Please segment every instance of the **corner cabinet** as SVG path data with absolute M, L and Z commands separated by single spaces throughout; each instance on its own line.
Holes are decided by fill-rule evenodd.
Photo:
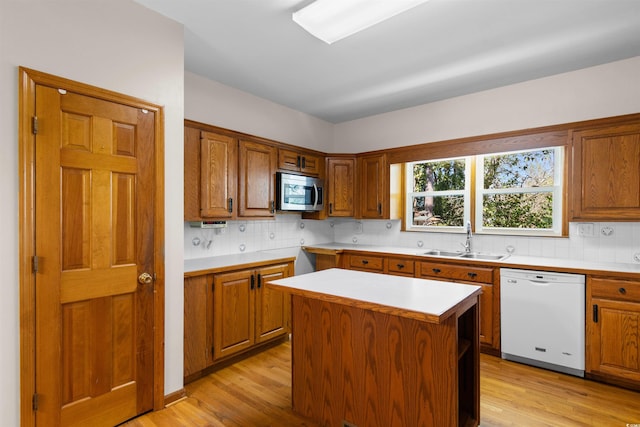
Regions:
M 185 382 L 199 377 L 209 368 L 214 367 L 217 363 L 259 347 L 264 344 L 287 336 L 291 329 L 290 320 L 290 296 L 284 292 L 266 288 L 265 283 L 271 280 L 292 276 L 294 270 L 293 261 L 256 264 L 250 267 L 227 268 L 223 271 L 185 277 L 184 282 L 184 372 Z
M 587 276 L 586 366 L 587 374 L 593 377 L 604 381 L 616 383 L 640 390 L 640 281 L 609 277 Z
M 635 221 L 640 220 L 640 122 L 625 124 L 574 131 L 572 133 L 572 161 L 571 216 L 573 220 L 588 220 Z

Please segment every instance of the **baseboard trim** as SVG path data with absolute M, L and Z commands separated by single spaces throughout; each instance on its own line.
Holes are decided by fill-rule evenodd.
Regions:
M 186 391 L 184 388 L 182 388 L 178 390 L 169 394 L 165 395 L 164 400 L 164 406 L 167 407 L 176 403 L 179 401 L 187 398 Z

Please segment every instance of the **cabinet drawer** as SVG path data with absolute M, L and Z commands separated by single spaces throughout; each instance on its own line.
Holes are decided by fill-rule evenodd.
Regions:
M 400 258 L 388 258 L 388 272 L 391 274 L 399 274 L 413 276 L 415 269 L 415 265 L 414 261 Z
M 356 269 L 372 271 L 378 271 L 382 272 L 384 267 L 384 257 L 369 256 L 351 255 L 349 258 L 349 267 Z
M 591 297 L 617 300 L 635 302 L 640 302 L 640 282 L 635 281 L 597 278 L 589 278 L 591 286 Z
M 420 277 L 440 278 L 458 280 L 469 282 L 493 283 L 493 268 L 457 265 L 429 262 L 420 262 Z

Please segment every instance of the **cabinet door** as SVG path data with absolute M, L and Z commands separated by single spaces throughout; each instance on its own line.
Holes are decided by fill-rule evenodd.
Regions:
M 592 308 L 587 325 L 587 368 L 589 372 L 596 372 L 634 381 L 640 381 L 640 303 L 635 303 L 595 298 L 591 300 Z
M 307 174 L 319 175 L 323 166 L 322 158 L 315 156 L 284 149 L 278 149 L 278 169 L 300 172 Z
M 239 196 L 240 200 L 239 215 L 243 217 L 272 217 L 275 213 L 275 175 L 277 159 L 277 151 L 275 147 L 259 143 L 241 140 L 239 144 Z
M 494 348 L 494 322 L 493 307 L 494 309 L 493 301 L 494 297 L 493 292 L 493 285 L 485 283 L 473 283 L 482 287 L 482 293 L 479 299 L 480 323 L 479 322 L 480 336 L 480 342 L 488 345 Z
M 201 196 L 200 200 L 201 206 L 201 217 L 206 218 L 219 218 L 230 219 L 235 217 L 236 206 L 237 172 L 237 150 L 238 144 L 235 138 L 208 132 L 202 132 L 201 143 Z
M 257 284 L 256 297 L 256 343 L 262 342 L 289 332 L 290 295 L 281 291 L 270 289 L 264 286 L 266 282 L 290 276 L 290 266 L 286 264 L 281 264 L 262 268 L 256 271 Z
M 212 275 L 204 275 L 190 278 L 185 278 L 184 283 L 184 377 L 199 372 L 213 363 L 213 355 L 211 350 L 212 342 L 212 328 L 213 324 L 212 313 L 213 297 L 211 291 Z
M 572 218 L 579 220 L 640 220 L 640 124 L 633 125 L 624 125 L 580 131 L 573 134 L 573 174 L 572 197 Z
M 255 330 L 255 278 L 252 270 L 243 270 L 218 274 L 214 275 L 214 360 L 245 350 L 254 344 Z
M 353 202 L 354 186 L 354 176 L 355 160 L 346 158 L 330 158 L 328 161 L 328 183 L 327 196 L 329 204 L 329 216 L 340 217 L 350 217 L 354 216 L 354 206 Z
M 359 157 L 357 162 L 358 190 L 357 197 L 359 209 L 357 216 L 363 218 L 371 218 L 376 219 L 389 218 L 389 181 L 385 155 L 376 155 L 374 156 Z

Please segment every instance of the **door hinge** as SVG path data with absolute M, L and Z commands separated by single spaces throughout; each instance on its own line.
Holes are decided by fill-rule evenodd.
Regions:
M 37 116 L 33 116 L 32 119 L 32 133 L 34 134 L 38 134 L 39 126 L 38 118 Z
M 39 257 L 37 256 L 33 256 L 32 261 L 32 266 L 34 274 L 39 272 Z
M 32 410 L 34 411 L 38 411 L 39 395 L 36 393 L 34 393 L 32 397 Z

